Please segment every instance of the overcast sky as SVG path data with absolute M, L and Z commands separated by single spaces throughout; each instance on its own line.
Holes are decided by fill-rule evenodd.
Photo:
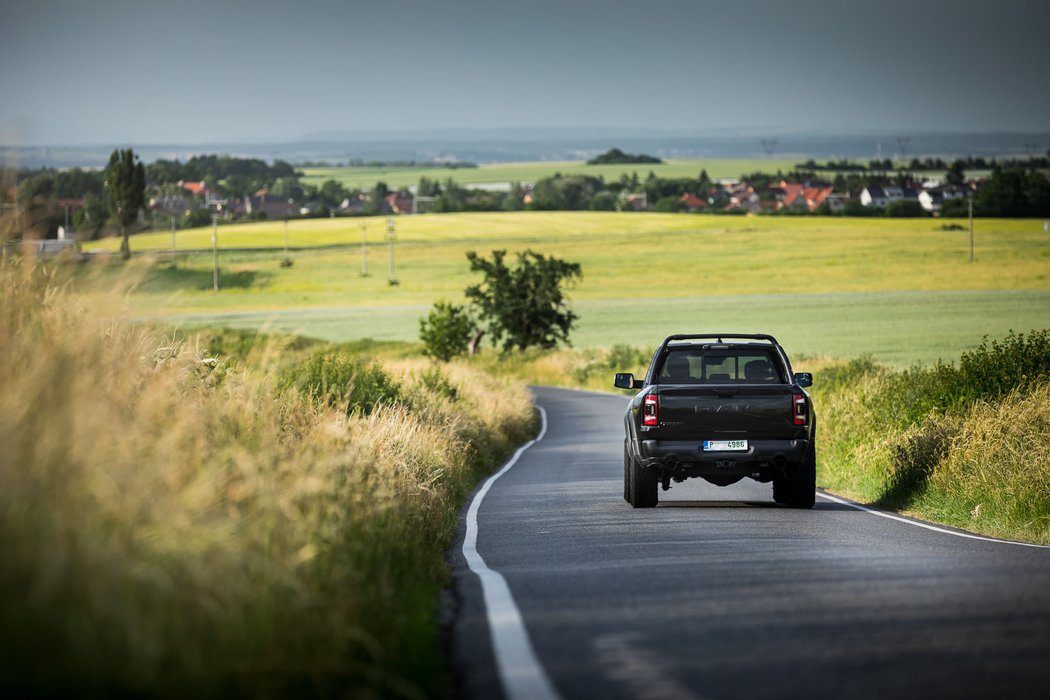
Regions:
M 316 133 L 435 128 L 605 127 L 695 129 L 756 127 L 768 130 L 1046 131 L 1050 126 L 1050 3 L 1040 0 L 893 0 L 874 2 L 795 0 L 784 2 L 673 0 L 535 0 L 505 3 L 498 0 L 296 1 L 4 0 L 0 25 L 0 144 L 196 143 L 222 141 L 289 141 Z

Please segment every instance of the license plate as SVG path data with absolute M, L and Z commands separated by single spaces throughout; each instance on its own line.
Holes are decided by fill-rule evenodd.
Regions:
M 703 443 L 703 451 L 744 451 L 748 450 L 748 440 L 705 440 Z

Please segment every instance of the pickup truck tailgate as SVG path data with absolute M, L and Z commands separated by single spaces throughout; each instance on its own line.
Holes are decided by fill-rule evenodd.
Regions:
M 676 439 L 747 438 L 752 439 L 782 439 L 794 436 L 798 430 L 792 422 L 793 400 L 792 386 L 787 385 L 661 385 L 658 390 L 659 404 L 659 427 L 648 436 L 659 439 L 665 431 Z

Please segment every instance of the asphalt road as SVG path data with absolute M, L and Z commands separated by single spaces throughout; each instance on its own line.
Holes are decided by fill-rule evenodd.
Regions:
M 1050 698 L 1050 550 L 960 537 L 881 517 L 820 497 L 812 511 L 796 511 L 772 504 L 771 487 L 746 480 L 724 489 L 693 479 L 661 493 L 658 508 L 636 511 L 622 500 L 622 419 L 626 398 L 538 387 L 536 401 L 547 413 L 547 433 L 489 486 L 476 512 L 476 567 L 486 567 L 486 591 L 464 555 L 464 536 L 474 552 L 467 508 L 460 514 L 460 542 L 453 548 L 455 612 L 449 642 L 461 698 L 560 696 L 564 698 Z M 493 641 L 502 646 L 503 683 Z M 514 643 L 517 611 L 525 631 Z M 493 592 L 501 579 L 509 589 L 508 597 Z

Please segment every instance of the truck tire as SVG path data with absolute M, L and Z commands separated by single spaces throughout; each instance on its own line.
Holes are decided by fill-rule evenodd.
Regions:
M 624 462 L 623 466 L 624 474 L 624 500 L 629 503 L 632 501 L 630 488 L 631 484 L 630 464 L 631 460 L 629 454 L 626 439 L 624 445 Z
M 789 474 L 787 486 L 787 505 L 793 508 L 806 509 L 812 508 L 815 502 L 815 442 L 811 439 L 803 459 Z
M 787 502 L 788 486 L 789 481 L 787 475 L 778 475 L 773 478 L 772 484 L 773 488 L 773 499 L 775 503 L 782 504 Z
M 656 475 L 653 471 L 642 468 L 633 458 L 628 458 L 630 476 L 629 493 L 630 497 L 629 502 L 634 508 L 651 508 L 657 506 L 659 482 Z

